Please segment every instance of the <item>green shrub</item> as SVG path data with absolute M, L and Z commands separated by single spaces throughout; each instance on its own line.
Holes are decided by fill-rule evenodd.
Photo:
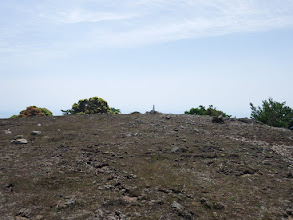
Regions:
M 113 108 L 110 108 L 111 115 L 112 114 L 120 114 L 121 113 L 120 109 L 117 109 L 112 107 Z
M 107 113 L 111 113 L 111 111 L 109 107 L 107 102 L 101 98 L 95 97 L 91 97 L 93 98 L 79 100 L 79 102 L 72 105 L 72 109 L 66 110 L 60 110 L 64 113 L 62 114 L 88 114 Z
M 230 119 L 231 115 L 229 115 L 221 111 L 216 109 L 216 108 L 212 106 L 214 105 L 210 105 L 207 109 L 203 106 L 201 105 L 197 108 L 191 108 L 189 111 L 185 111 L 185 114 L 190 114 L 203 115 L 216 116 L 229 117 Z
M 9 118 L 17 118 L 18 116 L 19 115 L 14 115 Z
M 140 112 L 136 111 L 133 112 L 129 114 L 142 114 Z
M 45 108 L 40 108 L 41 111 L 47 116 L 53 116 L 52 112 L 49 110 Z
M 282 102 L 282 103 L 274 101 L 272 100 L 274 99 L 270 98 L 267 100 L 262 101 L 262 106 L 255 107 L 252 103 L 250 103 L 251 109 L 252 110 L 251 114 L 251 118 L 253 118 L 268 125 L 276 127 L 291 128 L 293 125 L 293 121 L 292 123 L 293 117 L 293 111 L 290 107 L 286 106 L 286 102 Z

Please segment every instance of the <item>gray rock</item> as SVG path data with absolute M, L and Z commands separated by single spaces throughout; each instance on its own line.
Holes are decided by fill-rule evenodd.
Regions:
M 218 202 L 216 202 L 213 204 L 213 208 L 216 209 L 221 210 L 225 208 L 225 207 L 222 203 Z
M 200 201 L 201 204 L 206 208 L 210 209 L 212 206 L 212 204 L 205 198 L 201 198 Z
M 6 130 L 4 131 L 6 135 L 9 135 L 13 133 L 8 129 L 9 130 Z
M 213 123 L 224 123 L 224 120 L 222 116 L 214 116 L 212 120 Z
M 192 217 L 191 213 L 190 213 L 179 204 L 178 202 L 174 201 L 171 205 L 172 209 L 180 216 L 184 219 L 191 220 L 192 218 Z
M 96 212 L 95 217 L 103 218 L 105 214 L 103 210 L 102 209 L 98 209 L 94 212 Z
M 40 135 L 41 133 L 41 131 L 32 131 L 31 135 Z
M 31 217 L 31 211 L 32 213 L 31 209 L 23 208 L 21 209 L 20 210 L 17 215 L 17 216 L 29 218 Z
M 28 142 L 28 140 L 21 138 L 23 139 L 12 140 L 11 143 L 12 144 L 27 144 Z
M 69 199 L 65 201 L 59 201 L 56 206 L 56 207 L 58 210 L 63 209 L 74 206 L 76 204 L 76 200 L 72 198 L 70 199 Z
M 23 139 L 23 135 L 16 135 L 14 138 L 14 140 Z
M 173 153 L 175 153 L 179 151 L 179 147 L 175 147 L 170 151 Z
M 293 171 L 289 171 L 287 174 L 287 178 L 293 178 Z
M 181 211 L 183 208 L 182 207 L 178 202 L 174 201 L 171 205 L 172 208 L 178 211 Z

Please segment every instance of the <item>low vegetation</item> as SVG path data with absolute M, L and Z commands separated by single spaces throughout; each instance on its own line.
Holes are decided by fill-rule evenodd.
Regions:
M 41 108 L 34 106 L 30 106 L 25 109 L 27 110 L 22 110 L 19 115 L 14 115 L 10 117 L 13 118 L 18 118 L 16 117 L 23 118 L 29 117 L 42 116 L 51 116 L 53 115 L 51 111 L 45 108 Z
M 201 105 L 197 108 L 192 108 L 188 111 L 185 111 L 185 114 L 191 114 L 202 115 L 217 116 L 230 117 L 232 116 L 225 113 L 222 111 L 218 110 L 214 107 L 212 106 L 214 105 L 211 105 L 207 108 L 202 105 Z
M 286 106 L 286 102 L 280 102 L 274 101 L 271 97 L 267 100 L 262 101 L 262 106 L 257 107 L 250 103 L 251 111 L 251 118 L 270 126 L 287 128 L 293 131 L 293 109 L 288 106 Z M 67 110 L 61 110 L 64 115 L 73 114 L 99 114 L 103 113 L 110 114 L 119 114 L 121 113 L 120 109 L 115 108 L 108 105 L 107 101 L 101 98 L 97 97 L 93 97 L 88 99 L 82 99 L 72 105 L 72 108 Z M 185 111 L 185 114 L 189 114 L 207 116 L 212 116 L 215 123 L 224 123 L 224 118 L 230 118 L 231 116 L 218 109 L 212 105 L 208 107 L 202 106 L 204 105 L 200 105 L 196 108 L 192 108 L 188 111 Z M 27 110 L 22 110 L 19 115 L 14 115 L 10 118 L 21 118 L 39 116 L 51 116 L 53 115 L 51 111 L 47 109 L 34 106 L 30 106 L 25 109 Z M 139 114 L 139 112 L 134 112 L 130 114 Z
M 262 101 L 262 106 L 255 107 L 252 103 L 250 103 L 251 109 L 252 110 L 251 117 L 265 124 L 276 127 L 281 127 L 286 128 L 293 129 L 293 109 L 288 106 L 286 106 L 286 102 L 279 102 L 275 101 L 271 98 L 267 100 Z
M 71 109 L 65 110 L 60 110 L 62 111 L 64 115 L 73 114 L 99 114 L 103 113 L 110 114 L 118 114 L 120 113 L 120 109 L 112 108 L 109 107 L 108 103 L 104 99 L 97 97 L 91 97 L 93 98 L 86 99 L 82 99 L 77 102 L 79 103 L 75 103 L 73 104 Z
M 121 113 L 120 109 L 117 109 L 112 107 L 111 109 L 110 107 L 110 112 L 113 114 L 120 114 Z

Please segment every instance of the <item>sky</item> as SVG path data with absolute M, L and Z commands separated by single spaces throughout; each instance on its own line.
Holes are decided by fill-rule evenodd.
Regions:
M 284 102 L 293 109 L 292 83 L 293 83 L 293 0 L 136 0 L 20 0 L 0 1 L 0 118 L 7 118 L 32 105 L 48 108 L 56 115 L 61 115 L 61 109 L 70 109 L 73 103 L 81 99 L 97 96 L 106 100 L 111 107 L 119 108 L 125 114 L 135 111 L 145 112 L 151 110 L 153 105 L 162 113 L 181 114 L 193 107 L 213 105 L 224 112 L 237 117 L 250 117 L 250 102 L 258 106 L 271 96 L 275 101 Z

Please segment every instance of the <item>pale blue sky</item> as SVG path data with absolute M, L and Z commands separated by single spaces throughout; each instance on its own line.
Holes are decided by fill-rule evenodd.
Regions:
M 249 101 L 259 106 L 262 100 L 272 97 L 277 101 L 286 101 L 289 106 L 293 107 L 292 85 L 293 79 L 293 0 L 137 0 L 44 0 L 40 1 L 30 0 L 0 0 L 0 118 L 9 117 L 31 105 L 48 108 L 56 115 L 61 114 L 60 109 L 69 109 L 73 103 L 81 99 L 96 96 L 104 98 L 113 107 L 120 108 L 124 114 L 136 111 L 144 112 L 151 109 L 154 103 L 157 110 L 166 113 L 182 113 L 192 107 L 212 104 L 223 111 L 238 117 L 250 117 Z

